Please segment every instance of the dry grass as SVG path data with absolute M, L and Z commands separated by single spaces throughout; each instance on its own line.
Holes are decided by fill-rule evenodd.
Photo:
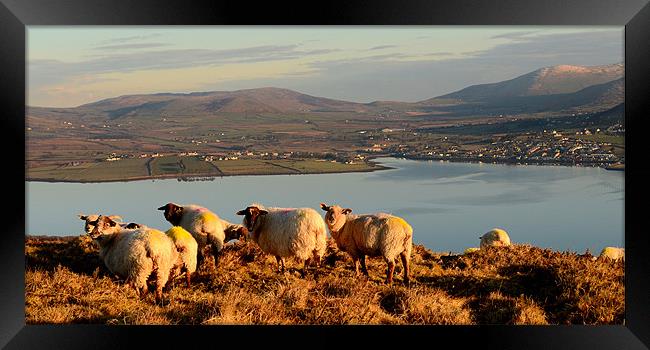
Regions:
M 395 283 L 391 286 L 384 284 L 385 263 L 379 258 L 368 259 L 369 277 L 355 277 L 351 259 L 330 240 L 323 267 L 310 269 L 305 279 L 300 278 L 297 262 L 288 262 L 288 272 L 282 274 L 275 272 L 275 258 L 264 254 L 254 243 L 239 242 L 227 245 L 216 271 L 210 261 L 199 269 L 189 290 L 180 280 L 165 294 L 167 305 L 155 305 L 152 293 L 140 300 L 134 291 L 112 276 L 99 260 L 95 246 L 84 236 L 67 240 L 45 239 L 26 239 L 26 323 L 31 324 L 91 323 L 118 324 L 516 324 L 622 324 L 624 315 L 624 267 L 622 262 L 592 260 L 590 256 L 550 251 L 526 245 L 485 249 L 460 256 L 436 254 L 422 246 L 415 246 L 412 258 L 412 282 L 408 286 L 403 284 L 399 264 L 396 270 Z

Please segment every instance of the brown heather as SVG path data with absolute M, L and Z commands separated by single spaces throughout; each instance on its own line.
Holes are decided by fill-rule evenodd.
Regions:
M 622 324 L 624 319 L 624 264 L 620 262 L 593 260 L 591 255 L 552 251 L 526 245 L 482 249 L 477 252 L 457 256 L 435 253 L 419 245 L 414 246 L 412 261 L 412 283 L 408 286 L 403 285 L 398 264 L 394 285 L 384 285 L 385 263 L 379 258 L 368 259 L 369 278 L 355 277 L 351 259 L 337 249 L 330 239 L 321 269 L 310 269 L 305 279 L 300 278 L 297 262 L 288 263 L 289 271 L 284 274 L 275 273 L 275 258 L 266 255 L 253 243 L 239 242 L 227 245 L 216 272 L 209 266 L 200 268 L 189 290 L 179 279 L 165 295 L 166 305 L 155 305 L 152 292 L 140 301 L 133 290 L 111 275 L 98 257 L 97 250 L 86 236 L 67 238 L 26 238 L 26 323 L 32 324 L 98 323 L 109 324 L 458 324 Z

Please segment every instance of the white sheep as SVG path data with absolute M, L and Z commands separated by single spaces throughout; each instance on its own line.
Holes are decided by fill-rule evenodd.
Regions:
M 206 245 L 210 244 L 215 261 L 215 267 L 218 263 L 219 254 L 223 247 L 224 243 L 232 239 L 241 239 L 247 232 L 243 226 L 234 224 L 220 218 L 216 214 L 204 207 L 192 204 L 190 205 L 180 205 L 173 203 L 169 203 L 157 209 L 163 210 L 165 219 L 174 226 L 180 226 L 189 232 L 194 238 L 198 244 L 199 251 L 203 254 Z M 198 257 L 203 258 L 202 254 Z
M 365 256 L 382 256 L 387 263 L 387 283 L 392 283 L 396 257 L 400 256 L 404 269 L 404 281 L 408 283 L 410 270 L 409 266 L 412 247 L 412 227 L 402 218 L 384 213 L 356 215 L 351 214 L 352 210 L 348 208 L 344 209 L 337 205 L 331 206 L 321 203 L 321 209 L 326 211 L 325 220 L 332 236 L 340 249 L 348 253 L 353 259 L 355 266 L 355 273 L 359 275 L 359 263 L 360 261 L 363 273 L 368 276 L 365 260 Z
M 600 252 L 600 257 L 603 258 L 611 259 L 616 261 L 620 259 L 625 260 L 625 250 L 624 248 L 614 247 L 606 247 Z
M 511 245 L 510 239 L 506 231 L 502 229 L 498 228 L 494 228 L 486 233 L 479 237 L 480 241 L 480 248 L 499 246 L 507 246 Z
M 83 215 L 85 214 L 79 214 L 78 216 L 81 220 L 85 221 L 84 228 L 84 232 L 89 233 L 93 231 L 94 225 L 91 224 L 98 219 L 99 215 L 97 214 Z M 119 224 L 123 228 L 133 229 L 142 227 L 143 225 L 135 223 L 127 223 L 121 222 L 123 217 L 116 215 L 110 215 L 107 217 Z
M 91 222 L 94 227 L 89 236 L 98 243 L 100 248 L 99 253 L 108 269 L 113 273 L 125 279 L 130 285 L 134 287 L 141 298 L 148 292 L 147 283 L 148 277 L 155 273 L 156 295 L 155 293 L 156 302 L 162 302 L 162 291 L 169 279 L 170 273 L 174 265 L 178 260 L 178 253 L 171 239 L 161 231 L 146 227 L 135 229 L 126 229 L 122 227 L 108 217 L 99 215 L 98 219 Z
M 327 230 L 322 218 L 313 208 L 266 208 L 258 204 L 254 204 L 242 210 L 238 211 L 236 215 L 244 215 L 243 224 L 249 232 L 248 236 L 265 252 L 275 256 L 278 264 L 278 271 L 285 272 L 285 258 L 293 257 L 303 262 L 301 273 L 304 278 L 308 263 L 312 262 L 319 266 L 326 249 Z
M 179 226 L 174 226 L 165 232 L 168 237 L 171 238 L 179 254 L 181 263 L 180 266 L 176 266 L 174 270 L 174 275 L 178 276 L 185 271 L 186 282 L 188 289 L 190 286 L 191 275 L 196 271 L 197 263 L 198 244 L 191 234 L 186 230 Z

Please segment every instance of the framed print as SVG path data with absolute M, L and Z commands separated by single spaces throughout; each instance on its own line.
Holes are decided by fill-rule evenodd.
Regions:
M 270 339 L 332 342 L 339 337 L 375 344 L 408 344 L 432 339 L 502 348 L 648 348 L 648 263 L 642 253 L 648 246 L 641 215 L 647 187 L 642 162 L 650 6 L 645 2 L 460 2 L 437 4 L 417 1 L 397 4 L 326 3 L 310 9 L 304 4 L 265 4 L 254 10 L 228 2 L 189 5 L 143 1 L 136 4 L 3 0 L 0 12 L 2 27 L 2 86 L 7 164 L 23 167 L 5 172 L 6 182 L 23 184 L 6 201 L 4 261 L 2 344 L 8 348 L 55 347 L 127 347 L 135 336 L 146 342 L 186 346 L 189 340 L 220 346 L 219 340 L 268 345 Z

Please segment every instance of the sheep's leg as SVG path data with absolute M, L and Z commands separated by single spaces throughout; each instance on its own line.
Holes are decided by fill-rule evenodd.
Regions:
M 156 292 L 155 297 L 156 303 L 162 304 L 163 300 L 162 295 L 162 285 L 158 285 L 156 289 Z
M 358 277 L 359 273 L 359 258 L 355 256 L 351 258 L 353 258 L 353 261 L 355 269 L 355 277 Z
M 208 242 L 210 243 L 212 250 L 212 254 L 214 258 L 214 265 L 216 269 L 218 267 L 220 258 L 224 243 L 218 239 L 217 239 L 212 236 L 208 235 Z
M 387 284 L 391 284 L 393 279 L 393 275 L 395 267 L 395 264 L 394 259 L 386 259 L 387 261 L 388 266 L 387 271 L 387 278 L 386 282 Z
M 144 287 L 140 286 L 137 285 L 135 281 L 132 281 L 128 283 L 131 287 L 135 289 L 137 296 L 141 299 L 145 296 L 148 290 L 146 283 Z
M 409 259 L 406 251 L 405 251 L 400 254 L 400 256 L 404 270 L 403 275 L 404 273 L 404 280 L 405 284 L 410 282 L 410 278 L 409 276 L 410 272 Z
M 279 257 L 281 256 L 276 256 L 276 260 L 278 265 L 278 270 L 276 271 L 283 273 L 285 272 L 285 265 L 284 258 Z
M 204 253 L 205 254 L 203 249 L 199 249 L 199 251 L 197 255 L 197 266 L 202 266 L 203 263 L 205 259 Z
M 362 271 L 363 272 L 365 276 L 369 276 L 368 271 L 366 265 L 366 259 L 365 255 L 361 255 L 360 258 L 360 260 Z
M 219 263 L 219 259 L 221 254 L 221 247 L 219 247 L 215 245 L 213 245 L 212 253 L 213 253 L 214 260 L 214 264 L 215 268 L 217 267 Z
M 307 264 L 308 264 L 308 260 L 304 260 L 303 263 L 303 267 L 301 271 L 301 277 L 304 278 L 305 278 L 306 274 Z
M 191 286 L 191 275 L 186 266 L 182 269 L 185 271 L 186 279 L 186 284 L 189 289 Z

